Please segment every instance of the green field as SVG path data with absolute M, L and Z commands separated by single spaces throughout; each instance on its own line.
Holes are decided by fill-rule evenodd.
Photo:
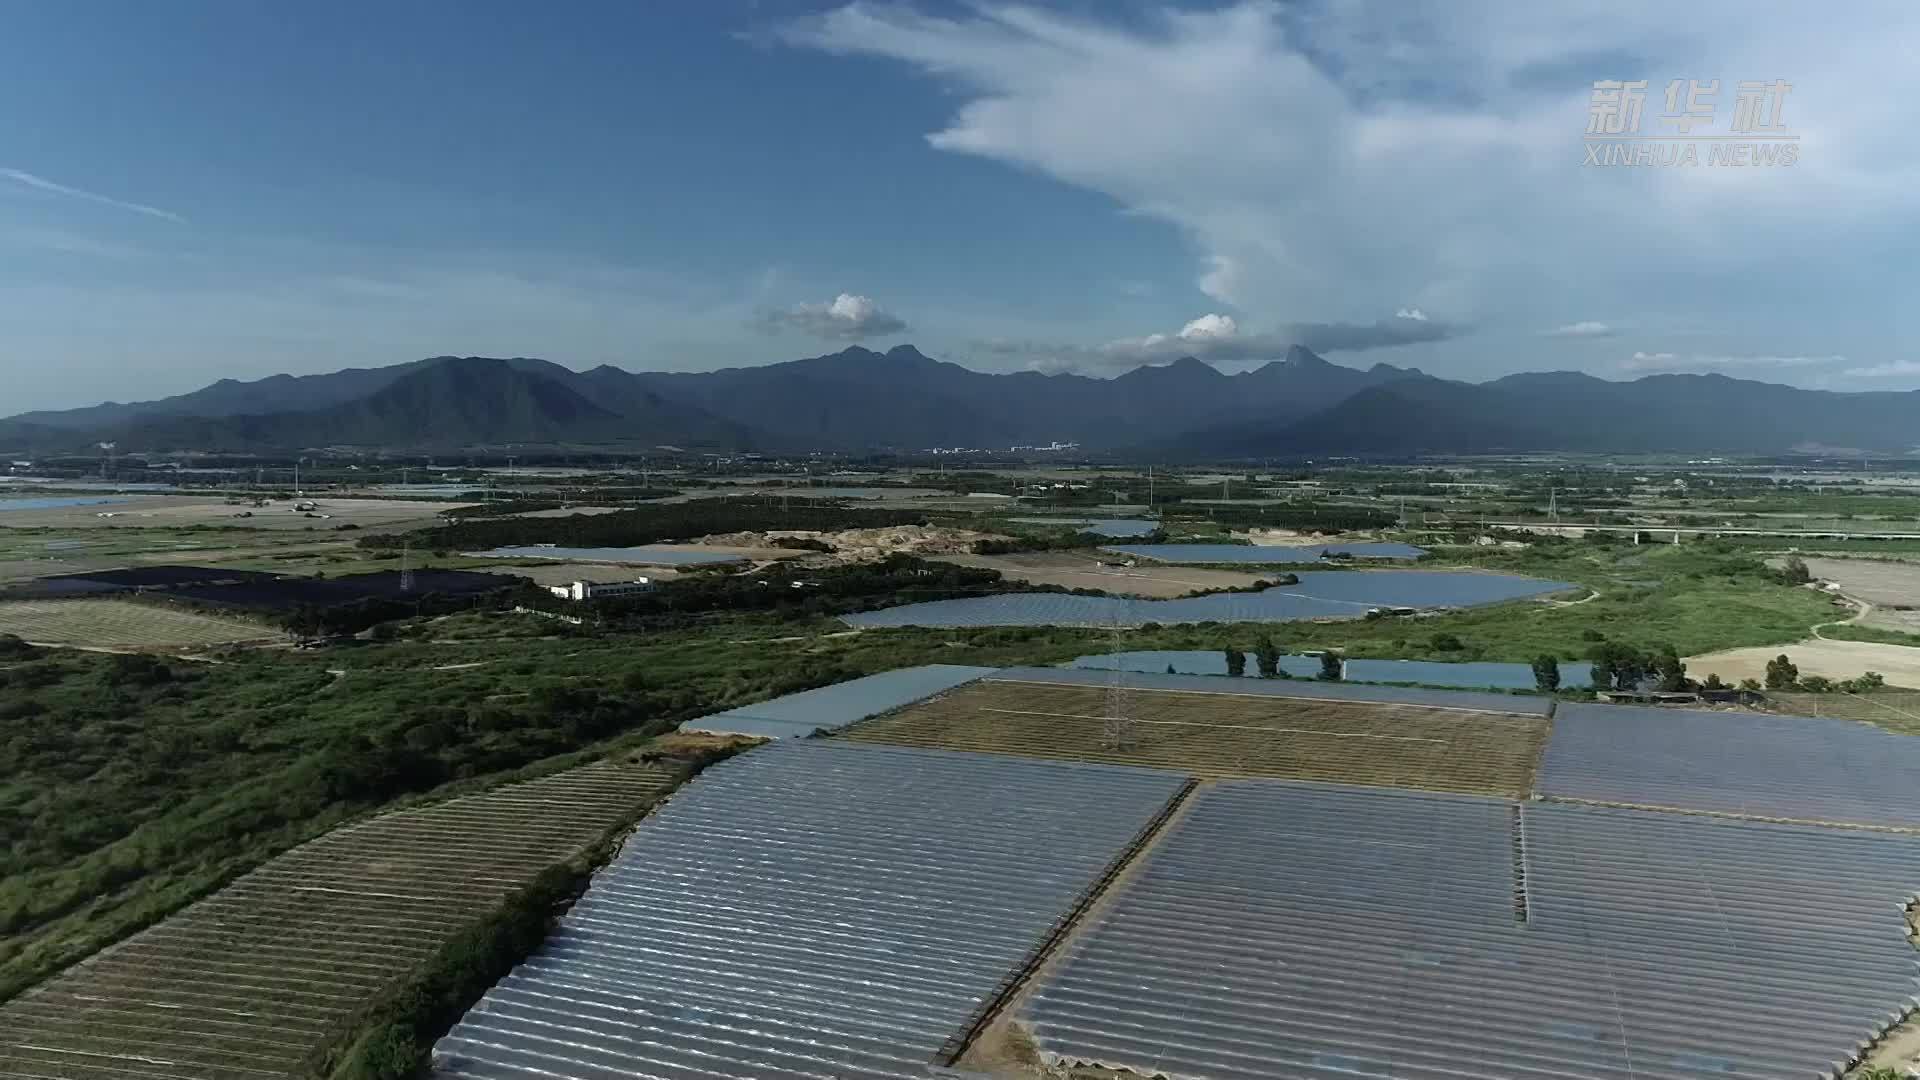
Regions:
M 263 625 L 213 616 L 186 609 L 116 599 L 0 600 L 0 634 L 9 634 L 34 643 L 108 649 L 181 649 L 235 643 L 279 640 L 280 633 Z

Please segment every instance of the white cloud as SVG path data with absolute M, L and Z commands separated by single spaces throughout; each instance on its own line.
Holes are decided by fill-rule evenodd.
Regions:
M 1427 316 L 1421 309 L 1417 308 L 1402 308 L 1396 312 L 1395 318 L 1424 322 L 1429 320 Z
M 1846 357 L 1838 355 L 1813 356 L 1803 355 L 1722 355 L 1637 351 L 1621 365 L 1627 370 L 1644 371 L 1666 371 L 1789 368 L 1812 367 L 1844 362 Z
M 1668 6 L 1649 0 L 1577 0 L 1517 7 L 1502 0 L 1414 0 L 1399 5 L 1249 0 L 1202 12 L 1171 3 L 1119 21 L 1009 3 L 971 5 L 948 17 L 893 4 L 860 2 L 782 24 L 774 33 L 793 46 L 899 60 L 952 90 L 958 105 L 927 140 L 937 150 L 991 159 L 1111 197 L 1131 213 L 1175 225 L 1196 251 L 1196 288 L 1219 304 L 1278 323 L 1363 322 L 1377 311 L 1447 311 L 1462 319 L 1538 325 L 1529 313 L 1565 307 L 1569 291 L 1600 307 L 1727 324 L 1780 314 L 1782 296 L 1803 304 L 1824 292 L 1835 305 L 1911 283 L 1901 264 L 1861 259 L 1919 218 L 1920 143 L 1895 139 L 1920 79 L 1906 52 L 1920 29 L 1920 5 L 1878 0 L 1864 18 L 1835 20 L 1812 8 L 1773 11 L 1757 20 L 1744 0 L 1704 0 L 1677 31 Z M 1784 118 L 1802 138 L 1800 164 L 1787 168 L 1584 168 L 1581 144 L 1593 80 L 1650 77 L 1645 126 L 1657 130 L 1663 78 L 1721 78 L 1723 86 L 1776 73 L 1795 84 Z M 1676 291 L 1675 279 L 1709 284 Z
M 1607 323 L 1596 321 L 1578 321 L 1545 332 L 1545 336 L 1556 337 L 1612 337 L 1617 332 Z
M 1238 328 L 1235 320 L 1230 316 L 1214 313 L 1210 313 L 1187 323 L 1179 333 L 1180 340 L 1190 342 L 1207 342 L 1232 340 L 1238 333 Z
M 1281 358 L 1295 344 L 1316 351 L 1355 351 L 1450 338 L 1465 332 L 1465 328 L 1404 309 L 1391 318 L 1367 323 L 1292 323 L 1271 331 L 1244 331 L 1232 316 L 1211 312 L 1187 322 L 1179 331 L 1112 340 L 1096 346 L 1001 340 L 975 343 L 973 351 L 1001 359 L 1024 359 L 1029 369 L 1049 372 L 1072 371 L 1095 374 L 1120 372 L 1144 365 L 1164 364 L 1189 356 L 1220 366 L 1256 364 Z
M 1883 378 L 1920 376 L 1920 361 L 1905 360 L 1889 362 L 1876 365 L 1846 369 L 1840 374 L 1855 378 Z
M 34 189 L 114 207 L 131 212 L 178 223 L 185 223 L 186 219 L 176 213 L 148 205 L 118 199 L 51 181 L 32 173 L 13 168 L 0 168 L 0 177 Z
M 800 304 L 787 309 L 762 313 L 755 323 L 762 329 L 771 332 L 794 329 L 825 339 L 855 341 L 897 334 L 907 330 L 907 324 L 896 316 L 884 310 L 870 297 L 842 292 L 832 301 L 819 304 Z

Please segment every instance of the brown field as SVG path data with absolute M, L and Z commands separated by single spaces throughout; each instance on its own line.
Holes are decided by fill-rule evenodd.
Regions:
M 1900 690 L 1882 690 L 1867 694 L 1817 693 L 1786 691 L 1767 691 L 1769 711 L 1789 715 L 1866 721 L 1896 733 L 1920 735 L 1920 691 Z
M 72 599 L 0 601 L 0 633 L 11 634 L 34 644 L 87 647 L 106 649 L 165 649 L 278 639 L 279 633 L 259 625 L 223 619 L 186 610 L 113 599 Z
M 1009 579 L 1068 588 L 1097 589 L 1116 594 L 1160 598 L 1174 598 L 1205 590 L 1252 586 L 1270 575 L 1153 564 L 1144 564 L 1130 568 L 1098 566 L 1100 560 L 1092 555 L 1074 552 L 1035 552 L 1003 555 L 945 555 L 932 557 L 932 561 L 997 570 Z M 1121 557 L 1108 556 L 1110 562 Z
M 1273 696 L 1132 689 L 1124 690 L 1126 714 L 1134 721 L 1134 743 L 1124 751 L 1102 747 L 1107 691 L 1102 687 L 989 681 L 971 685 L 847 729 L 843 737 L 866 741 L 1168 768 L 1208 779 L 1228 777 L 1282 778 L 1516 796 L 1528 794 L 1549 725 L 1544 718 L 1392 704 L 1291 699 Z
M 140 528 L 212 525 L 268 530 L 328 529 L 351 523 L 362 528 L 431 523 L 439 514 L 470 504 L 433 501 L 338 498 L 319 494 L 308 497 L 317 505 L 314 518 L 293 510 L 294 499 L 276 500 L 261 508 L 231 504 L 219 496 L 184 495 L 134 496 L 122 503 L 8 512 L 0 518 L 0 527 L 35 528 Z
M 1809 639 L 1786 644 L 1734 649 L 1685 658 L 1689 674 L 1701 678 L 1712 672 L 1731 684 L 1746 678 L 1765 679 L 1765 664 L 1780 654 L 1787 654 L 1803 676 L 1818 675 L 1838 681 L 1855 678 L 1868 671 L 1878 672 L 1894 687 L 1920 688 L 1920 648 L 1899 645 L 1841 640 Z
M 1860 620 L 1862 626 L 1920 634 L 1920 564 L 1888 560 L 1809 558 L 1805 562 L 1815 579 L 1834 583 L 1844 595 L 1870 604 L 1875 609 Z
M 574 857 L 671 788 L 683 773 L 666 767 L 600 762 L 561 773 L 430 806 L 386 814 L 335 831 L 281 856 L 178 914 L 45 982 L 0 1008 L 0 1076 L 100 1080 L 254 1080 L 311 1076 L 322 1055 L 347 1032 L 355 1015 L 465 926 L 549 866 Z

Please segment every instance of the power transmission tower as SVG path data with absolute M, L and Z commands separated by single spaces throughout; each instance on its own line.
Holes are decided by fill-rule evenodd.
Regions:
M 1123 683 L 1121 657 L 1122 631 L 1125 613 L 1131 610 L 1131 599 L 1124 599 L 1114 608 L 1110 623 L 1110 667 L 1106 696 L 1101 745 L 1104 749 L 1120 751 L 1130 749 L 1134 743 L 1134 724 L 1127 712 L 1127 704 Z

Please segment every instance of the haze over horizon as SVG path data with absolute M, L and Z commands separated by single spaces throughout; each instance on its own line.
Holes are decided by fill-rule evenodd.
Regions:
M 709 4 L 656 8 L 581 2 L 558 20 L 503 3 L 158 8 L 124 1 L 17 9 L 0 55 L 16 89 L 0 106 L 11 149 L 0 160 L 0 302 L 7 311 L 2 414 L 164 397 L 217 381 L 390 365 L 436 355 L 533 356 L 578 369 L 706 370 L 905 343 L 976 370 L 1118 371 L 1192 354 L 1230 372 L 1258 366 L 1297 342 L 1351 367 L 1384 362 L 1475 382 L 1522 370 L 1577 370 L 1612 380 L 1665 371 L 1704 371 L 1840 391 L 1920 387 L 1913 146 L 1898 126 L 1919 74 L 1904 59 L 1920 10 L 1887 2 L 1857 20 L 1710 2 L 1676 26 L 1653 4 L 1562 4 L 1546 10 L 1441 2 L 1367 10 L 1336 3 L 1163 5 Z M 1601 168 L 1582 164 L 1593 82 L 1647 79 L 1644 129 L 1659 131 L 1669 79 L 1720 80 L 1719 124 L 1743 79 L 1790 82 L 1782 116 L 1800 150 L 1792 168 Z

